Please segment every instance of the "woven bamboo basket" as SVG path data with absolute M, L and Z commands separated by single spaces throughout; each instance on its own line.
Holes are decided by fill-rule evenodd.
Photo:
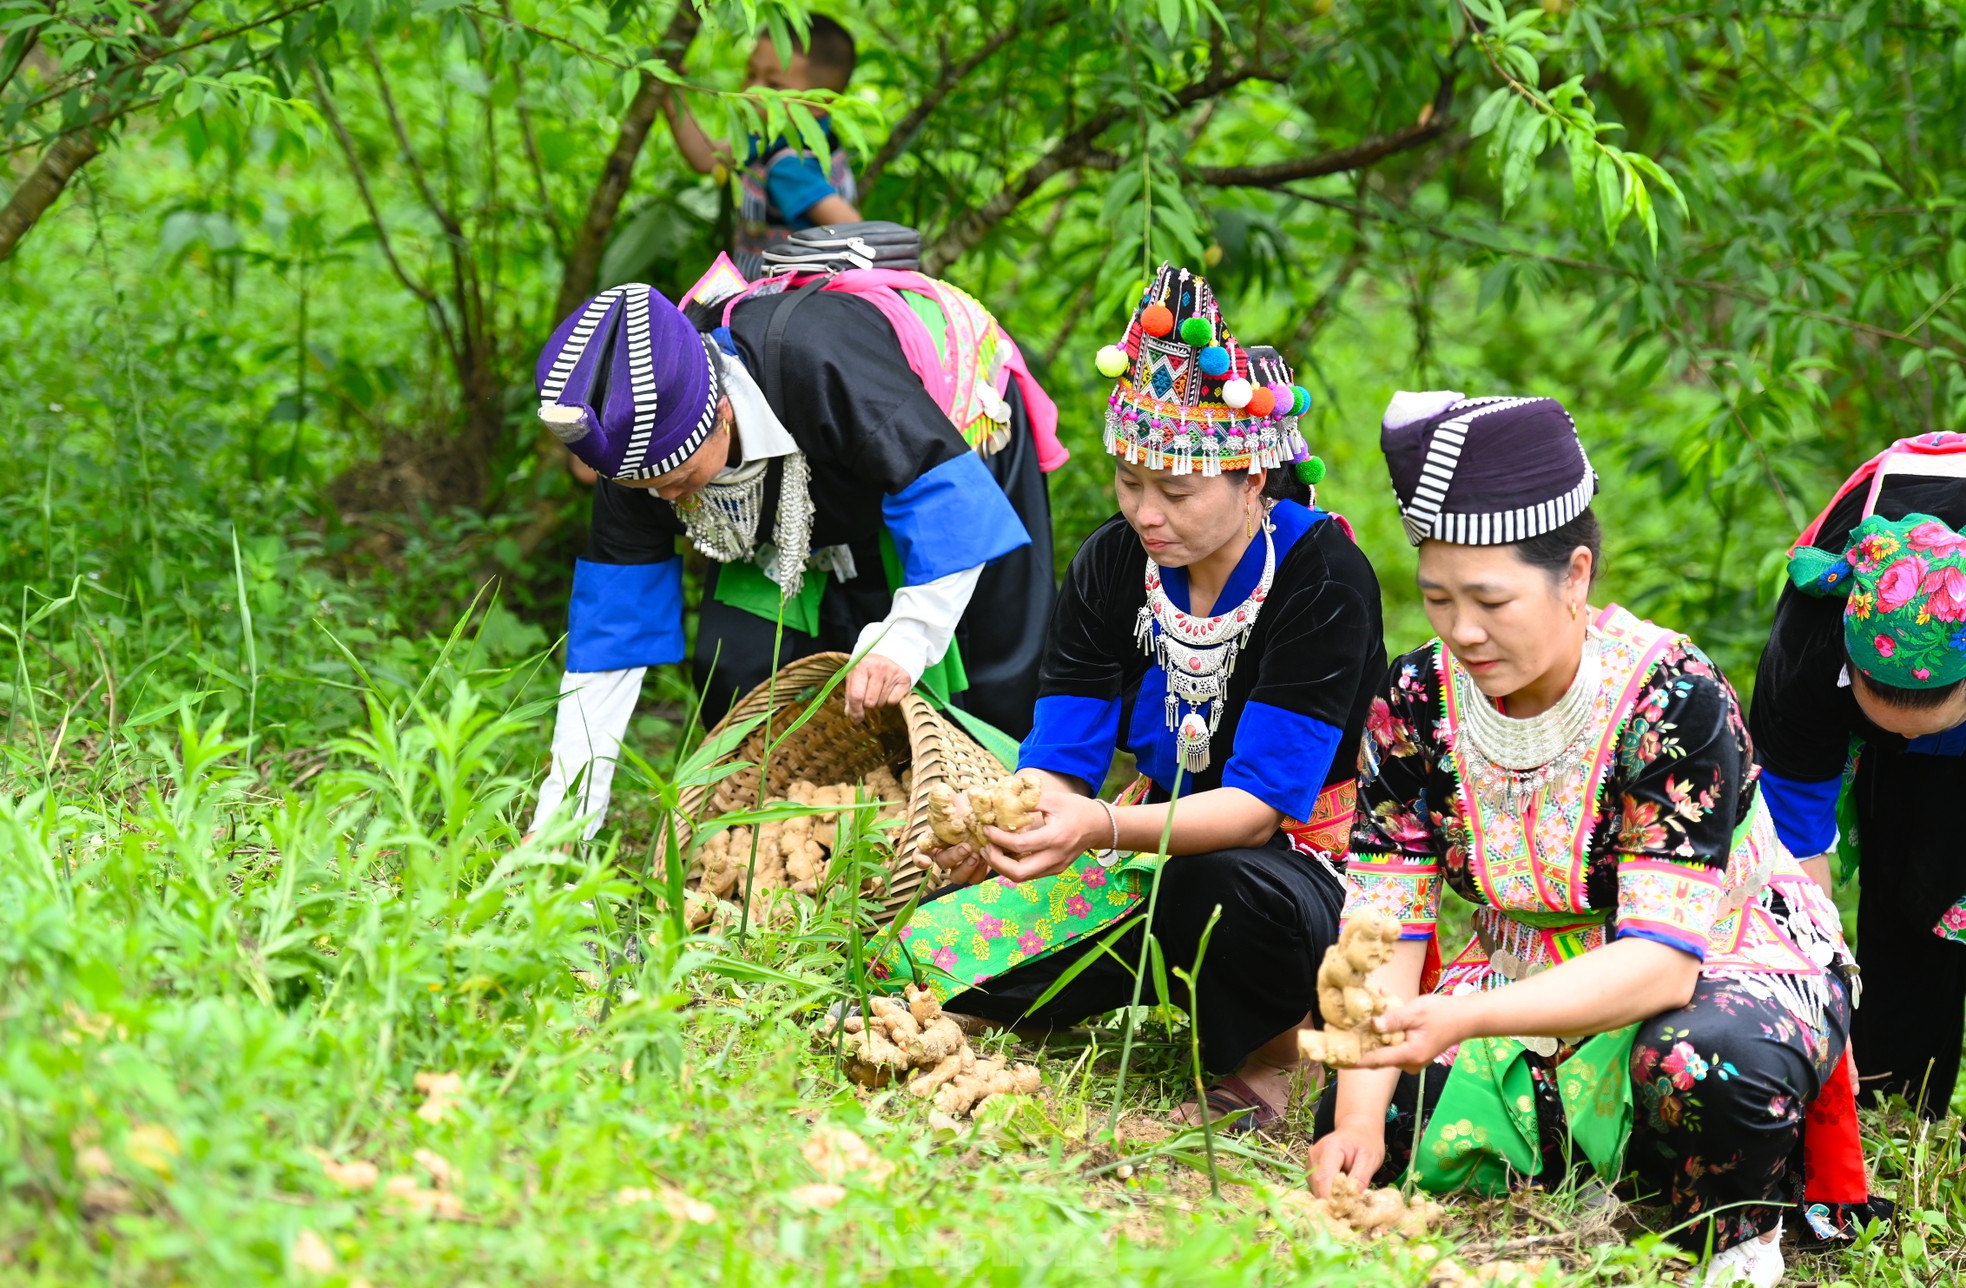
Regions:
M 995 781 L 1008 772 L 991 753 L 912 691 L 899 705 L 874 710 L 859 724 L 846 715 L 843 684 L 835 687 L 811 719 L 772 750 L 764 799 L 783 798 L 792 783 L 801 779 L 815 784 L 854 783 L 884 765 L 897 775 L 913 770 L 905 824 L 896 835 L 878 922 L 886 923 L 912 899 L 926 874 L 915 861 L 929 835 L 927 797 L 938 784 L 959 791 Z M 817 699 L 820 689 L 851 660 L 846 653 L 824 653 L 797 660 L 741 699 L 711 734 L 771 710 L 776 699 L 777 713 L 753 732 L 724 759 L 762 764 L 767 736 L 781 734 Z M 710 786 L 693 786 L 680 793 L 679 835 L 687 845 L 693 823 L 721 813 L 706 813 L 716 789 Z M 738 790 L 739 808 L 756 806 L 755 789 Z M 694 859 L 688 877 L 700 875 Z

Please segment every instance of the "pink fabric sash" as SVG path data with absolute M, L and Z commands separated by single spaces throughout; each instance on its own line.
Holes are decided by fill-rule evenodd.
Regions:
M 958 405 L 963 379 L 973 380 L 979 338 L 966 333 L 964 304 L 943 290 L 940 282 L 914 271 L 867 269 L 845 271 L 830 276 L 821 289 L 842 291 L 866 300 L 880 311 L 900 343 L 905 358 L 936 402 L 948 410 Z M 1024 403 L 1041 471 L 1049 473 L 1063 466 L 1071 457 L 1057 435 L 1058 406 L 1036 380 L 1015 341 L 997 325 L 1003 372 L 1018 385 Z M 899 294 L 908 289 L 935 299 L 949 322 L 948 334 L 952 361 L 946 365 L 927 326 Z M 796 278 L 786 289 L 804 283 Z

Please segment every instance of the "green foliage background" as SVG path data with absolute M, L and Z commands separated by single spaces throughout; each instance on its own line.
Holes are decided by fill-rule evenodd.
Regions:
M 1348 1273 L 1363 1283 L 1416 1281 L 1409 1253 L 1356 1254 L 1292 1226 L 1270 1197 L 1294 1181 L 1286 1151 L 1238 1153 L 1233 1203 L 1195 1196 L 1196 1141 L 1142 1147 L 1133 1183 L 1095 1130 L 1112 1095 L 1156 1112 L 1186 1087 L 1178 1035 L 1121 1089 L 1104 1054 L 1059 1064 L 1051 1116 L 948 1151 L 903 1107 L 866 1112 L 801 1038 L 810 1007 L 848 987 L 833 950 L 855 910 L 839 899 L 741 947 L 671 936 L 621 854 L 514 847 L 545 747 L 571 557 L 581 546 L 585 498 L 529 421 L 531 355 L 570 297 L 631 277 L 679 291 L 715 251 L 728 192 L 682 167 L 661 122 L 610 171 L 661 85 L 676 84 L 713 129 L 805 132 L 827 106 L 869 176 L 864 209 L 923 227 L 936 264 L 998 311 L 1059 399 L 1075 461 L 1051 480 L 1062 556 L 1111 509 L 1090 353 L 1117 330 L 1144 266 L 1161 255 L 1208 264 L 1238 335 L 1283 347 L 1318 398 L 1306 428 L 1332 469 L 1322 500 L 1350 517 L 1383 576 L 1395 648 L 1427 635 L 1376 447 L 1377 414 L 1396 387 L 1551 393 L 1571 407 L 1603 479 L 1611 597 L 1699 637 L 1746 690 L 1787 542 L 1845 472 L 1897 436 L 1954 426 L 1962 401 L 1962 6 L 1935 2 L 1605 3 L 860 3 L 835 11 L 861 35 L 862 70 L 842 100 L 737 93 L 753 31 L 804 20 L 796 6 L 341 0 L 246 3 L 0 0 L 0 617 L 0 974 L 0 1261 L 45 1282 L 254 1281 L 291 1275 L 300 1230 L 327 1237 L 342 1281 L 885 1278 L 1004 1282 L 1097 1269 L 1146 1282 Z M 1882 1178 L 1918 1216 L 1820 1270 L 1858 1282 L 1930 1282 L 1955 1272 L 1957 1150 L 1902 1126 L 1877 1138 Z M 419 1147 L 461 1166 L 470 1222 L 429 1225 L 326 1183 L 312 1149 L 414 1175 Z M 903 1169 L 824 1212 L 786 1196 L 814 1176 L 796 1151 L 809 1116 L 854 1123 Z M 611 841 L 641 855 L 676 783 L 683 692 L 670 675 L 637 726 L 645 786 Z M 1648 1280 L 1659 1251 L 1647 1240 L 1562 1252 L 1570 1270 Z M 470 1109 L 442 1125 L 414 1117 L 416 1072 L 461 1070 Z M 714 1203 L 713 1224 L 613 1201 L 622 1188 L 670 1184 Z M 1487 1248 L 1540 1227 L 1490 1212 L 1458 1235 Z

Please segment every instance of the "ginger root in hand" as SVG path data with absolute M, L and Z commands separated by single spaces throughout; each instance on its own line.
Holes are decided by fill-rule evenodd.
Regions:
M 945 785 L 939 784 L 929 791 L 927 798 L 929 827 L 940 849 L 951 848 L 971 841 L 973 820 L 967 797 L 954 791 Z
M 959 794 L 940 784 L 928 792 L 929 827 L 941 849 L 967 843 L 980 850 L 988 844 L 986 826 L 1009 832 L 1023 831 L 1034 823 L 1043 791 L 1042 780 L 1027 770 L 988 785 L 975 787 Z
M 1405 1038 L 1403 1033 L 1378 1033 L 1371 1022 L 1391 1008 L 1392 1003 L 1382 989 L 1368 982 L 1368 975 L 1391 960 L 1401 930 L 1398 923 L 1380 913 L 1367 910 L 1345 922 L 1337 943 L 1328 948 L 1318 974 L 1319 1007 L 1326 1028 L 1299 1033 L 1300 1052 L 1305 1059 L 1339 1068 L 1354 1067 L 1367 1051 L 1399 1044 Z

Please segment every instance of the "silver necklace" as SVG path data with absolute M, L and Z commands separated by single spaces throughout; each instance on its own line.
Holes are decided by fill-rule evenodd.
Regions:
M 757 534 L 762 515 L 762 501 L 769 459 L 750 462 L 705 486 L 691 501 L 676 506 L 692 544 L 707 557 L 720 563 L 747 562 L 759 554 Z M 772 534 L 771 571 L 785 598 L 796 595 L 801 587 L 810 548 L 815 507 L 810 496 L 810 466 L 802 452 L 785 455 L 779 502 Z
M 1187 773 L 1201 774 L 1211 763 L 1210 742 L 1219 727 L 1226 697 L 1226 684 L 1273 583 L 1276 559 L 1272 524 L 1266 514 L 1262 529 L 1267 550 L 1261 579 L 1248 598 L 1230 610 L 1202 619 L 1175 608 L 1165 593 L 1159 565 L 1149 556 L 1145 576 L 1146 601 L 1136 619 L 1135 641 L 1159 664 L 1166 678 L 1165 726 L 1176 734 L 1177 751 Z
M 1454 750 L 1464 757 L 1478 757 L 1498 778 L 1504 807 L 1513 812 L 1567 768 L 1588 729 L 1600 676 L 1600 635 L 1594 627 L 1587 630 L 1576 676 L 1561 698 L 1546 711 L 1530 718 L 1514 719 L 1497 710 L 1458 663 L 1451 667 L 1460 715 Z

